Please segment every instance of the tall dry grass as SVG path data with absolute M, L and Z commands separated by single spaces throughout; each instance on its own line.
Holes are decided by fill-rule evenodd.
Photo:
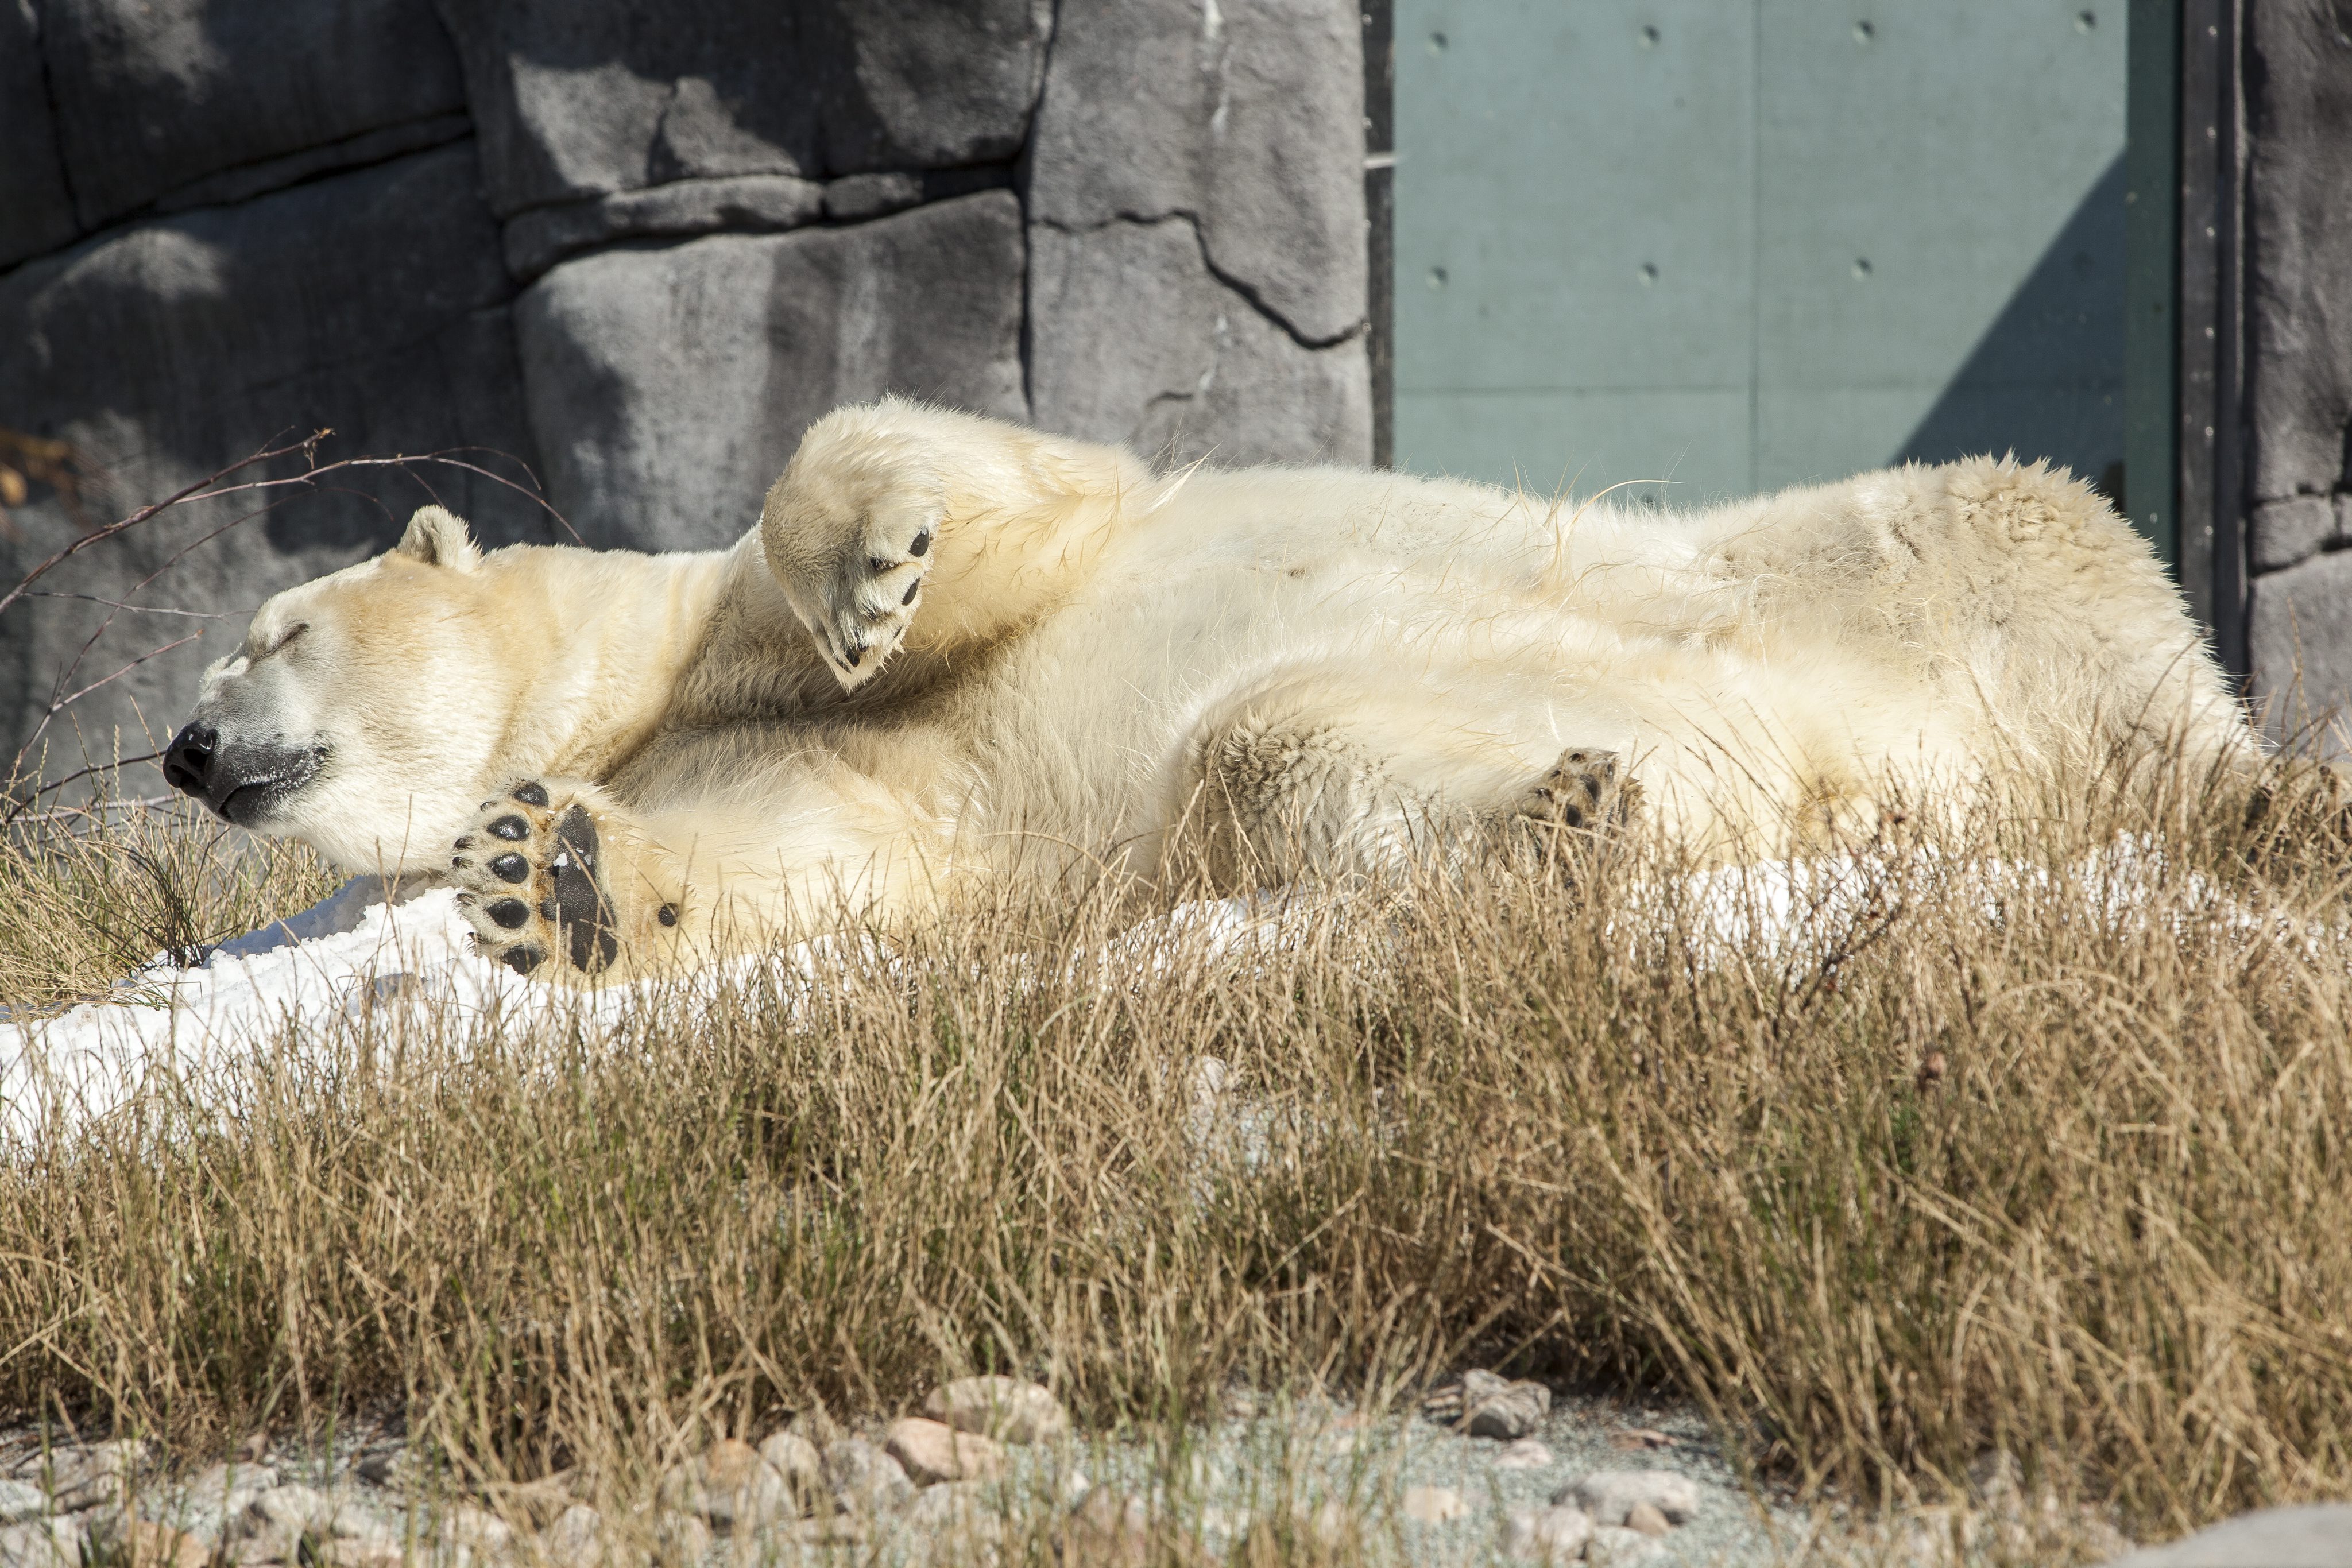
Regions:
M 1931 1494 L 1989 1448 L 2009 1448 L 2036 1482 L 2111 1504 L 2140 1532 L 2168 1533 L 2249 1505 L 2352 1491 L 2352 998 L 2343 855 L 2288 767 L 2267 812 L 2218 793 L 2146 818 L 2088 789 L 2045 810 L 1859 847 L 1843 892 L 1786 921 L 1726 915 L 1722 900 L 1779 901 L 1777 873 L 1711 881 L 1639 844 L 1555 867 L 1504 862 L 1293 905 L 1276 940 L 1213 943 L 1199 924 L 1124 939 L 1104 904 L 1013 897 L 896 946 L 822 955 L 807 992 L 787 973 L 649 999 L 611 1033 L 361 1020 L 240 1078 L 240 1113 L 219 1117 L 193 1086 L 0 1165 L 0 1402 L 198 1441 L 396 1404 L 415 1431 L 492 1481 L 586 1466 L 632 1486 L 711 1429 L 745 1430 L 784 1408 L 896 1409 L 945 1373 L 1003 1367 L 1045 1376 L 1090 1420 L 1172 1427 L 1230 1385 L 1349 1385 L 1378 1397 L 1465 1362 L 1686 1393 L 1768 1470 L 1870 1501 Z M 55 924 L 142 883 L 108 829 L 79 852 L 76 883 L 23 853 L 6 862 L 0 970 L 37 970 Z M 1199 1062 L 1229 1065 L 1223 1094 L 1204 1100 Z

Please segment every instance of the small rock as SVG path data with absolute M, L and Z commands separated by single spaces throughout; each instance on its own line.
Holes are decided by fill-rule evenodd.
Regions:
M 1449 1488 L 1424 1486 L 1413 1486 L 1406 1489 L 1402 1500 L 1402 1510 L 1407 1517 L 1424 1523 L 1440 1524 L 1454 1522 L 1467 1516 L 1468 1507 L 1459 1491 Z
M 960 1378 L 933 1390 L 924 1402 L 923 1416 L 964 1432 L 981 1434 L 1001 1442 L 1017 1445 L 1056 1441 L 1070 1434 L 1070 1418 L 1059 1401 L 1043 1385 L 999 1375 Z
M 899 1463 L 910 1479 L 920 1488 L 944 1481 L 994 1479 L 1003 1472 L 1003 1450 L 992 1439 L 974 1434 L 961 1433 L 944 1424 L 925 1418 L 910 1417 L 893 1422 L 885 1431 L 884 1449 Z
M 1584 1549 L 1585 1561 L 1598 1568 L 1615 1568 L 1619 1565 L 1637 1563 L 1664 1554 L 1665 1549 L 1661 1542 L 1640 1531 L 1622 1527 L 1599 1526 L 1594 1529 Z
M 504 1519 L 473 1504 L 460 1503 L 444 1514 L 438 1522 L 438 1538 L 447 1545 L 465 1549 L 478 1556 L 497 1557 L 508 1554 L 515 1545 L 515 1532 Z
M 231 1460 L 212 1465 L 190 1479 L 184 1488 L 184 1500 L 192 1508 L 216 1512 L 226 1519 L 239 1513 L 261 1492 L 278 1485 L 278 1472 L 271 1467 Z
M 1633 1427 L 1612 1432 L 1609 1440 L 1613 1448 L 1628 1451 L 1648 1451 L 1673 1448 L 1676 1440 L 1669 1435 L 1653 1428 Z
M 1592 1521 L 1580 1510 L 1571 1506 L 1557 1505 L 1541 1511 L 1523 1511 L 1512 1513 L 1507 1521 L 1505 1549 L 1513 1557 L 1559 1563 L 1572 1561 L 1583 1551 L 1593 1531 Z
M 47 1509 L 47 1499 L 38 1487 L 23 1481 L 0 1479 L 0 1526 L 15 1524 L 42 1515 Z
M 1537 1382 L 1509 1382 L 1491 1373 L 1474 1371 L 1464 1375 L 1460 1397 L 1461 1415 L 1455 1425 L 1469 1435 L 1508 1441 L 1525 1437 L 1540 1425 L 1550 1410 L 1551 1393 L 1549 1387 Z
M 1627 1511 L 1623 1527 L 1648 1537 L 1663 1537 L 1673 1528 L 1673 1524 L 1661 1511 L 1649 1501 L 1634 1503 Z
M 1550 1468 L 1556 1461 L 1554 1453 L 1540 1439 L 1524 1438 L 1507 1445 L 1494 1461 L 1494 1468 L 1500 1469 L 1539 1469 Z
M 1001 1542 L 1003 1532 L 1003 1520 L 990 1504 L 984 1482 L 974 1480 L 945 1482 L 926 1487 L 900 1516 L 906 1525 L 949 1540 L 960 1546 L 985 1551 Z
M 120 1439 L 57 1450 L 45 1468 L 53 1507 L 59 1512 L 76 1511 L 117 1499 L 145 1459 L 145 1445 L 134 1439 Z
M 774 1432 L 759 1445 L 759 1456 L 782 1477 L 801 1513 L 817 1512 L 817 1504 L 828 1495 L 824 1459 L 814 1442 L 795 1431 Z
M 1699 1507 L 1699 1491 L 1694 1480 L 1675 1472 L 1656 1469 L 1642 1471 L 1608 1471 L 1592 1473 L 1565 1487 L 1553 1496 L 1554 1504 L 1572 1503 L 1587 1511 L 1598 1524 L 1624 1527 L 1633 1508 L 1645 1501 L 1671 1523 L 1682 1523 L 1693 1516 Z
M 205 1568 L 214 1555 L 209 1546 L 195 1536 L 151 1521 L 132 1519 L 125 1533 L 129 1560 L 134 1568 Z
M 38 1519 L 0 1528 L 0 1568 L 79 1568 L 82 1554 L 83 1531 L 77 1522 L 55 1517 Z
M 913 1500 L 915 1486 L 897 1459 L 865 1439 L 853 1437 L 835 1442 L 824 1450 L 825 1473 L 841 1512 L 867 1517 L 897 1511 Z
M 785 1478 L 747 1442 L 726 1437 L 712 1444 L 704 1454 L 673 1468 L 662 1479 L 660 1492 L 663 1502 L 672 1509 L 699 1516 L 720 1532 L 742 1533 L 799 1518 L 800 1505 Z
M 604 1523 L 601 1512 L 587 1504 L 576 1503 L 565 1509 L 541 1531 L 538 1542 L 542 1552 L 557 1568 L 592 1568 L 604 1555 Z
M 389 1487 L 401 1485 L 414 1478 L 415 1465 L 407 1450 L 402 1448 L 380 1448 L 362 1457 L 354 1469 L 361 1479 L 373 1485 Z

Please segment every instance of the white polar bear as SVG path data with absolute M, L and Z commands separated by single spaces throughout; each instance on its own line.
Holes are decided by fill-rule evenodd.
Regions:
M 1129 453 L 897 401 L 838 411 L 810 430 L 750 535 L 724 552 L 658 555 L 519 546 L 483 555 L 447 511 L 424 507 L 393 551 L 269 600 L 237 652 L 208 671 L 194 720 L 170 746 L 167 775 L 233 823 L 307 841 L 350 871 L 450 876 L 488 951 L 525 973 L 595 984 L 671 969 L 841 918 L 910 919 L 979 877 L 1130 875 L 1143 887 L 1196 872 L 1240 885 L 1365 867 L 1509 833 L 1588 835 L 1630 811 L 1718 858 L 1787 852 L 1868 824 L 1884 801 L 1965 800 L 2139 755 L 2223 763 L 2257 747 L 2153 553 L 2085 486 L 2041 466 L 1985 459 L 1885 472 L 1677 517 L 1549 501 L 1476 485 L 1314 467 L 1154 474 Z

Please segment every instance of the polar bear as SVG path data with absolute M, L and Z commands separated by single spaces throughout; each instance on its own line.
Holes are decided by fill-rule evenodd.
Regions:
M 2152 551 L 2084 486 L 2047 467 L 1990 458 L 1889 471 L 1678 516 L 1386 473 L 1307 467 L 1156 473 L 1129 453 L 900 400 L 838 410 L 810 429 L 748 535 L 728 550 L 654 555 L 532 545 L 480 552 L 457 517 L 426 506 L 390 552 L 271 598 L 236 652 L 207 671 L 194 718 L 168 747 L 166 776 L 234 824 L 304 840 L 347 870 L 448 878 L 487 951 L 520 972 L 584 985 L 664 973 L 839 919 L 914 920 L 981 878 L 1122 875 L 1146 889 L 1184 873 L 1238 886 L 1365 869 L 1505 839 L 1583 838 L 1633 817 L 1718 859 L 1785 853 L 1866 827 L 1889 800 L 1962 802 L 2135 755 L 2216 762 L 2257 749 L 2243 716 Z

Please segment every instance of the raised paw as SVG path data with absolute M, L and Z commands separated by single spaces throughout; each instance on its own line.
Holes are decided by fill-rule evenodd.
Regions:
M 762 523 L 770 560 L 795 615 L 812 633 L 842 686 L 852 689 L 873 676 L 902 643 L 918 611 L 940 533 L 945 503 L 919 483 L 859 475 L 854 484 L 837 477 L 788 475 L 770 501 L 770 517 L 791 519 L 774 529 Z
M 1522 822 L 1538 830 L 1593 832 L 1625 822 L 1640 801 L 1640 783 L 1623 773 L 1619 753 L 1611 749 L 1582 747 L 1568 749 L 1531 788 L 1519 803 L 1515 815 Z
M 451 868 L 459 906 L 484 953 L 520 973 L 532 975 L 551 958 L 584 977 L 610 971 L 622 957 L 623 912 L 614 896 L 605 842 L 595 811 L 563 790 L 553 793 L 541 782 L 527 781 L 515 785 L 505 798 L 485 802 L 473 824 L 455 842 Z

